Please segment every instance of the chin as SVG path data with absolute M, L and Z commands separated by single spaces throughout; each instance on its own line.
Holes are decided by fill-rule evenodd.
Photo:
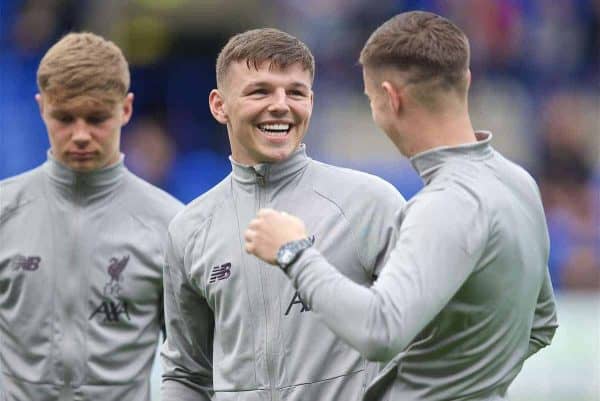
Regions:
M 285 160 L 291 156 L 295 149 L 290 149 L 286 148 L 280 148 L 270 149 L 265 151 L 260 154 L 259 158 L 262 162 L 271 163 L 279 162 Z
M 295 150 L 281 150 L 280 152 L 276 152 L 273 158 L 274 163 L 275 162 L 278 162 L 283 161 L 287 159 L 291 156 L 294 151 Z

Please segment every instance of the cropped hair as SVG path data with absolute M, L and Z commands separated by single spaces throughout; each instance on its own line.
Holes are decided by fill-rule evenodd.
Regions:
M 37 82 L 40 93 L 47 97 L 51 102 L 67 102 L 79 97 L 88 97 L 104 103 L 113 104 L 123 99 L 129 90 L 130 82 L 130 76 L 128 64 L 120 48 L 112 42 L 92 33 L 69 33 L 50 48 L 41 60 L 37 73 Z
M 248 31 L 232 36 L 218 55 L 216 65 L 216 75 L 217 85 L 220 89 L 224 83 L 231 63 L 244 61 L 249 68 L 258 69 L 263 63 L 268 62 L 270 69 L 274 68 L 283 69 L 295 64 L 300 64 L 304 70 L 308 71 L 312 80 L 314 79 L 315 67 L 314 57 L 308 47 L 300 40 L 289 34 L 273 28 L 261 28 Z
M 467 71 L 469 67 L 470 53 L 468 39 L 462 30 L 449 20 L 433 13 L 420 11 L 413 11 L 399 14 L 393 17 L 380 26 L 368 39 L 361 52 L 359 62 L 363 67 L 373 69 L 392 68 L 405 72 L 407 83 L 434 83 L 436 87 L 457 90 L 461 93 L 466 93 L 468 85 Z

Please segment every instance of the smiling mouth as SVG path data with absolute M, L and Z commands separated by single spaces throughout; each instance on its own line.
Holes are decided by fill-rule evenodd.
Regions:
M 262 132 L 268 136 L 277 137 L 282 137 L 287 135 L 291 129 L 292 125 L 288 123 L 271 123 L 269 124 L 259 124 L 258 127 Z

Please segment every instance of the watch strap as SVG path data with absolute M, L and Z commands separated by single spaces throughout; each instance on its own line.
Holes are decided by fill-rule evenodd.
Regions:
M 313 236 L 308 237 L 298 240 L 291 241 L 281 246 L 277 253 L 276 261 L 280 268 L 285 271 L 298 259 L 304 250 L 310 247 L 314 244 L 315 240 L 314 234 Z

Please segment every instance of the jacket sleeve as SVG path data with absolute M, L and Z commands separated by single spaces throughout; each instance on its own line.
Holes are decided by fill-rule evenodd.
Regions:
M 307 249 L 288 270 L 292 282 L 317 315 L 339 336 L 370 360 L 388 361 L 404 349 L 425 326 L 436 316 L 455 294 L 473 271 L 482 253 L 488 237 L 487 214 L 483 212 L 479 201 L 435 192 L 420 196 L 420 201 L 409 203 L 410 212 L 405 213 L 396 244 L 378 279 L 371 288 L 362 287 L 343 276 L 314 249 Z
M 555 299 L 548 269 L 546 269 L 546 275 L 539 294 L 534 317 L 529 343 L 528 351 L 526 357 L 527 359 L 542 348 L 549 345 L 558 327 Z
M 205 299 L 195 288 L 188 278 L 184 268 L 183 258 L 178 255 L 173 239 L 170 234 L 166 255 L 166 261 L 163 274 L 164 278 L 164 292 L 165 320 L 167 337 L 162 346 L 161 355 L 162 372 L 161 399 L 165 401 L 209 401 L 213 398 L 212 363 L 212 347 L 214 328 L 214 316 Z
M 357 231 L 356 245 L 361 263 L 366 272 L 370 275 L 372 280 L 376 280 L 395 245 L 397 238 L 397 221 L 399 213 L 406 203 L 404 198 L 391 184 L 377 178 L 375 183 L 370 186 L 370 190 L 366 192 L 367 198 L 359 210 L 354 212 L 356 221 L 351 224 Z M 370 383 L 380 370 L 380 364 L 376 362 L 369 362 L 365 368 L 366 383 Z

